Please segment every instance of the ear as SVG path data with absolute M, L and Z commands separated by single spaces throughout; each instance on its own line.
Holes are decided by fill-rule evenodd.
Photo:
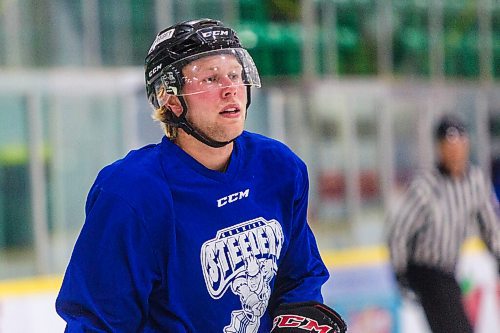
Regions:
M 168 109 L 172 111 L 176 116 L 180 116 L 182 113 L 183 109 L 180 101 L 178 97 L 173 95 L 167 95 L 167 99 L 165 105 Z

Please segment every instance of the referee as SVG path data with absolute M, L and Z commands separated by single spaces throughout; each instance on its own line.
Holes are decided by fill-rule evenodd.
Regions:
M 410 185 L 402 203 L 389 219 L 388 243 L 390 251 L 390 258 L 399 286 L 403 292 L 412 290 L 421 303 L 433 333 L 445 333 L 456 332 L 467 333 L 473 331 L 462 304 L 461 291 L 455 277 L 455 271 L 461 246 L 475 225 L 479 226 L 480 234 L 489 249 L 500 263 L 500 222 L 498 216 L 498 206 L 489 183 L 479 168 L 469 164 L 469 138 L 464 124 L 457 118 L 451 115 L 445 115 L 436 126 L 435 137 L 438 159 L 436 167 L 431 170 L 416 177 Z

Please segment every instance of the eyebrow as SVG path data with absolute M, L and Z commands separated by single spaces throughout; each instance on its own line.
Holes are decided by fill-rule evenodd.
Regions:
M 211 66 L 207 68 L 201 68 L 201 70 L 210 70 L 212 71 L 217 70 L 221 67 L 219 66 Z M 240 64 L 236 64 L 233 66 L 229 67 L 229 69 L 236 69 L 243 68 Z

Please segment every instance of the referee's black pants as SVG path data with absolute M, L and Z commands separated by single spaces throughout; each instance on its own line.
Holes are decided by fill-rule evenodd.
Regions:
M 431 329 L 433 333 L 473 333 L 473 329 L 468 319 L 463 306 L 461 291 L 459 286 L 453 274 L 446 273 L 439 270 L 414 264 L 409 264 L 407 272 L 407 277 L 410 288 L 414 291 L 419 298 Z

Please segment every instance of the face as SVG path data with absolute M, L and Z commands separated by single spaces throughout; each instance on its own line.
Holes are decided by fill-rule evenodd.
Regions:
M 246 114 L 247 88 L 243 83 L 241 65 L 234 56 L 222 54 L 202 58 L 189 63 L 183 70 L 183 74 L 186 79 L 182 92 L 188 108 L 187 119 L 196 129 L 213 140 L 220 141 L 230 141 L 242 133 Z
M 453 173 L 463 173 L 468 164 L 470 147 L 469 140 L 467 135 L 456 135 L 454 136 L 450 136 L 443 139 L 438 143 L 438 150 L 441 162 L 447 169 Z
M 256 291 L 260 289 L 259 288 L 262 282 L 262 277 L 260 273 L 260 271 L 257 275 L 253 276 L 248 276 L 247 280 L 248 282 L 249 289 L 252 291 Z

